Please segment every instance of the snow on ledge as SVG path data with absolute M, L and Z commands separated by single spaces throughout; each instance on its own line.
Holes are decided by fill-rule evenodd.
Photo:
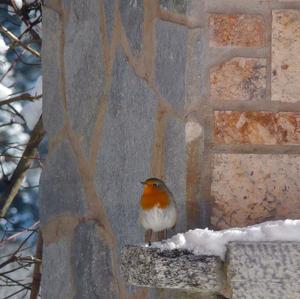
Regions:
M 209 230 L 208 228 L 204 229 L 198 229 L 190 230 L 185 233 L 180 233 L 169 239 L 159 242 L 153 243 L 151 247 L 169 250 L 178 249 L 187 250 L 196 255 L 211 256 L 218 256 L 223 260 L 225 259 L 225 255 L 227 248 L 227 243 L 235 241 L 239 242 L 242 241 L 256 242 L 273 241 L 296 241 L 300 242 L 300 220 L 294 220 L 286 219 L 288 220 L 270 221 L 255 225 L 250 226 L 243 228 L 234 228 L 218 231 Z

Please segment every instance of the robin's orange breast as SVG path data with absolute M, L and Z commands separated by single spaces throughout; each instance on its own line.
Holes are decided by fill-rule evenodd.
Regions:
M 170 201 L 169 196 L 165 191 L 149 186 L 146 186 L 144 190 L 143 194 L 140 201 L 140 204 L 143 209 L 150 209 L 156 206 L 160 207 L 161 208 L 166 208 L 169 204 Z

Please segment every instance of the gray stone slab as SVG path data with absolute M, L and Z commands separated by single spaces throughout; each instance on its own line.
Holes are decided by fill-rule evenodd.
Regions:
M 143 13 L 144 7 L 143 0 L 122 0 L 119 4 L 122 24 L 124 28 L 129 41 L 129 43 L 134 54 L 137 55 L 140 51 L 142 47 L 143 33 L 143 25 L 144 11 Z
M 74 298 L 77 299 L 86 298 L 93 299 L 104 298 L 106 299 L 119 298 L 117 292 L 117 288 L 114 282 L 111 265 L 111 253 L 110 249 L 97 231 L 97 225 L 93 222 L 81 223 L 76 227 L 72 244 L 72 252 L 71 256 L 73 271 L 74 284 L 76 289 Z M 52 297 L 56 299 L 60 297 Z
M 43 272 L 41 284 L 41 296 L 43 299 L 64 298 L 74 298 L 74 290 L 72 274 L 71 259 L 70 255 L 71 253 L 71 243 L 69 239 L 62 239 L 54 243 L 48 245 L 44 245 L 43 250 L 43 261 L 42 270 Z
M 102 142 L 97 158 L 97 163 L 95 179 L 95 185 L 107 211 L 108 216 L 121 246 L 130 243 L 137 243 L 144 240 L 144 231 L 138 221 L 139 198 L 142 191 L 142 186 L 139 182 L 150 176 L 150 168 L 152 153 L 152 148 L 154 137 L 154 124 L 158 101 L 154 93 L 150 90 L 145 81 L 137 77 L 132 69 L 129 65 L 125 56 L 120 47 L 117 51 L 112 74 L 112 85 L 108 101 L 109 101 L 107 111 L 105 117 L 102 138 L 106 142 Z
M 114 12 L 115 4 L 116 6 L 115 0 L 104 0 L 104 5 L 106 21 L 106 25 L 108 37 L 110 41 L 111 41 L 114 25 Z
M 100 98 L 103 93 L 104 70 L 103 67 L 103 51 L 101 43 L 100 35 L 99 1 L 95 0 L 88 1 L 76 0 L 70 2 L 70 12 L 68 21 L 66 25 L 64 35 L 65 39 L 64 52 L 65 74 L 67 105 L 68 111 L 74 128 L 83 140 L 82 146 L 87 155 L 90 141 L 97 115 L 97 109 L 100 102 Z
M 206 55 L 205 48 L 205 30 L 202 28 L 197 28 L 195 29 L 189 30 L 189 37 L 187 45 L 187 57 L 188 55 L 186 70 L 186 103 L 189 104 L 194 101 L 198 101 L 200 96 L 206 95 L 208 88 L 206 80 L 206 72 L 201 71 L 205 68 L 206 61 L 205 56 Z
M 186 155 L 185 130 L 185 122 L 177 120 L 173 118 L 169 118 L 166 123 L 165 136 L 165 153 L 164 151 L 165 159 L 165 180 L 168 186 L 173 194 L 176 201 L 177 206 L 178 210 L 178 218 L 175 229 L 176 232 L 185 232 L 186 230 L 186 161 L 187 156 Z M 174 233 L 172 230 L 168 233 Z
M 157 46 L 156 53 L 155 70 L 156 82 L 163 97 L 165 97 L 176 110 L 183 110 L 185 102 L 185 74 L 186 66 L 187 44 L 187 28 L 183 26 L 168 22 L 157 20 L 156 25 L 156 34 Z
M 223 286 L 222 262 L 218 257 L 208 256 L 196 256 L 186 251 L 180 251 L 176 250 L 170 251 L 162 251 L 157 248 L 150 248 L 135 246 L 128 246 L 124 248 L 122 255 L 121 267 L 125 280 L 130 284 L 138 286 L 161 288 L 166 288 L 186 290 L 197 292 L 212 293 L 221 293 Z
M 172 12 L 183 14 L 184 14 L 187 12 L 188 4 L 190 1 L 191 0 L 160 0 L 160 4 L 161 8 L 166 9 Z
M 232 298 L 241 299 L 260 299 L 277 299 L 300 298 L 300 243 L 296 242 L 233 242 L 228 245 L 228 257 L 227 261 L 228 267 L 227 277 L 232 290 Z
M 39 209 L 41 221 L 45 223 L 52 217 L 54 217 L 64 213 L 72 213 L 82 215 L 85 213 L 84 195 L 79 174 L 71 147 L 67 141 L 61 143 L 55 151 L 51 153 L 45 166 L 43 169 L 40 182 L 40 188 Z
M 58 13 L 45 7 L 43 9 L 43 24 L 44 22 L 43 34 L 48 37 L 43 40 L 42 54 L 43 60 L 43 94 L 44 98 L 43 103 L 43 120 L 49 139 L 63 126 L 64 117 L 63 112 L 63 90 L 62 81 L 57 78 L 61 78 L 61 58 L 60 54 L 61 50 L 61 34 L 62 30 L 61 23 Z M 47 54 L 51 52 L 51 56 Z

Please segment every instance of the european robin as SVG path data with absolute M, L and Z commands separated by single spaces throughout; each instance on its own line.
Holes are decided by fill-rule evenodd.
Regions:
M 166 185 L 163 181 L 157 178 L 150 178 L 141 183 L 145 186 L 144 187 L 143 193 L 140 199 L 140 205 L 139 220 L 143 227 L 147 230 L 151 230 L 150 236 L 149 245 L 151 245 L 151 236 L 152 232 L 159 232 L 167 229 L 172 228 L 176 225 L 177 216 L 177 212 L 176 203 L 174 199 L 173 195 Z

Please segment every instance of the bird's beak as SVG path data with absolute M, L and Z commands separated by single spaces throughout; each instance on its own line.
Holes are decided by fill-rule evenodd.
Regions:
M 139 182 L 144 185 L 147 183 L 143 181 Z

